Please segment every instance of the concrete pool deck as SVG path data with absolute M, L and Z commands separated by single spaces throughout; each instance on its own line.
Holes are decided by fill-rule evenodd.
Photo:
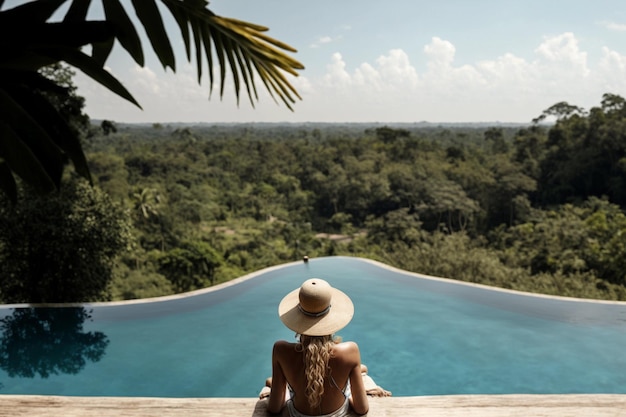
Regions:
M 626 417 L 626 394 L 515 395 L 462 395 L 370 398 L 370 416 L 408 417 L 412 416 L 429 417 L 607 417 Z M 146 398 L 124 397 L 78 397 L 11 395 L 0 395 L 0 417 L 146 417 L 150 416 L 171 417 L 203 416 L 214 417 L 257 417 L 270 415 L 266 412 L 266 400 L 259 400 L 255 398 Z

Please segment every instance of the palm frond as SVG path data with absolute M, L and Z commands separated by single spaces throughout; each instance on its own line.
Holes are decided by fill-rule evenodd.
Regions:
M 251 103 L 258 99 L 253 68 L 271 95 L 280 97 L 289 109 L 293 110 L 291 104 L 295 102 L 295 97 L 302 99 L 295 89 L 283 75 L 282 71 L 295 76 L 305 67 L 285 52 L 297 52 L 294 48 L 265 34 L 268 29 L 263 26 L 231 18 L 219 17 L 206 8 L 203 1 L 162 0 L 175 18 L 179 26 L 187 52 L 191 47 L 190 29 L 193 34 L 193 39 L 196 50 L 196 61 L 199 77 L 202 71 L 202 66 L 199 56 L 200 51 L 204 49 L 208 65 L 210 91 L 214 88 L 213 69 L 213 58 L 216 57 L 219 65 L 219 73 L 220 97 L 223 97 L 226 75 L 226 65 L 230 70 L 237 100 L 244 85 Z M 257 70 L 262 67 L 262 72 Z
M 7 123 L 0 121 L 0 157 L 0 185 L 7 193 L 12 200 L 16 200 L 17 190 L 15 180 L 11 172 L 14 172 L 29 184 L 39 190 L 44 192 L 53 190 L 56 186 L 47 169 L 40 162 L 40 160 L 24 142 L 18 134 Z
M 13 176 L 12 171 L 10 167 L 4 158 L 0 157 L 0 187 L 6 194 L 9 198 L 13 202 L 17 201 L 17 185 Z M 0 136 L 4 136 L 5 132 L 3 128 L 0 125 Z M 0 0 L 0 7 L 2 2 Z
M 4 109 L 0 117 L 0 123 L 4 124 L 0 141 L 3 149 L 1 156 L 11 169 L 18 175 L 40 190 L 47 190 L 57 187 L 60 183 L 63 166 L 65 162 L 62 152 L 48 133 L 33 117 L 28 110 L 28 97 L 19 97 L 17 101 L 5 89 L 0 89 L 0 108 Z M 29 171 L 31 175 L 24 175 Z
M 153 48 L 164 68 L 170 67 L 175 73 L 176 69 L 174 53 L 168 36 L 164 26 L 163 21 L 155 0 L 132 0 L 135 11 L 144 28 Z
M 77 172 L 86 178 L 90 176 L 78 134 L 47 98 L 46 93 L 63 96 L 65 90 L 37 74 L 42 67 L 63 61 L 80 70 L 100 85 L 141 108 L 129 91 L 104 67 L 116 39 L 138 65 L 144 66 L 144 56 L 140 37 L 120 0 L 101 0 L 106 18 L 101 21 L 86 20 L 92 0 L 46 0 L 28 2 L 4 11 L 4 1 L 0 0 L 0 122 L 0 188 L 15 200 L 15 175 L 30 185 L 44 191 L 58 188 L 65 163 L 72 161 Z M 207 0 L 159 0 L 170 12 L 180 29 L 188 61 L 195 61 L 199 84 L 202 80 L 206 58 L 210 93 L 218 82 L 220 98 L 224 96 L 227 77 L 232 77 L 238 104 L 243 88 L 253 107 L 258 98 L 256 83 L 259 78 L 275 102 L 278 98 L 290 109 L 299 95 L 285 75 L 297 76 L 303 65 L 288 54 L 297 50 L 267 35 L 267 27 L 231 18 L 219 17 L 207 8 Z M 174 53 L 156 0 L 131 0 L 132 6 L 147 35 L 153 50 L 164 68 L 176 69 Z M 63 4 L 69 2 L 70 6 L 61 22 L 51 23 L 50 18 Z M 82 51 L 83 46 L 91 46 L 91 56 Z
M 40 1 L 24 3 L 13 8 L 2 12 L 0 19 L 0 27 L 5 27 L 13 25 L 19 25 L 20 22 L 30 21 L 36 23 L 45 23 L 61 5 L 68 0 L 48 0 L 46 1 Z
M 63 19 L 64 22 L 70 22 L 85 21 L 87 16 L 88 11 L 91 4 L 91 0 L 73 0 L 71 5 Z
M 116 38 L 120 42 L 121 46 L 125 49 L 138 64 L 144 66 L 144 56 L 140 38 L 134 25 L 128 16 L 124 8 L 118 0 L 102 0 L 105 14 L 107 22 L 112 23 L 115 27 Z
M 106 88 L 140 108 L 141 106 L 124 86 L 121 82 L 89 56 L 82 52 L 76 49 L 68 49 L 56 48 L 47 52 L 59 60 L 77 68 Z

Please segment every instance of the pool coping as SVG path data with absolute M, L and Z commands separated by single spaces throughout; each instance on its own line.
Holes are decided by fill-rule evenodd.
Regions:
M 618 417 L 623 416 L 626 409 L 626 394 L 564 394 L 560 395 L 518 394 L 508 395 L 466 395 L 369 398 L 370 408 L 368 416 L 465 417 L 469 416 L 480 417 L 532 417 Z M 11 395 L 0 395 L 0 417 L 28 416 L 33 417 L 62 417 L 73 416 L 96 417 L 115 417 L 122 415 L 129 417 L 145 417 L 157 415 L 164 417 L 186 417 L 190 415 L 201 415 L 209 417 L 233 417 L 237 416 L 264 417 L 268 415 L 266 408 L 267 399 L 261 400 L 254 398 L 157 398 L 135 397 L 78 397 Z M 289 415 L 284 408 L 282 416 Z M 353 412 L 349 416 L 357 416 Z

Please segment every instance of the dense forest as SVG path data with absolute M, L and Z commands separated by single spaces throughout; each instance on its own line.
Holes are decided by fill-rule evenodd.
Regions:
M 82 275 L 60 287 L 82 286 L 87 299 L 131 299 L 169 294 L 210 286 L 270 266 L 309 257 L 340 255 L 368 257 L 410 271 L 513 289 L 566 296 L 626 300 L 626 102 L 621 96 L 605 93 L 599 106 L 588 111 L 564 102 L 555 104 L 526 125 L 336 124 L 283 124 L 119 125 L 108 120 L 93 124 L 84 145 L 95 187 L 67 174 L 67 195 L 54 208 L 48 200 L 46 218 L 33 221 L 33 212 L 43 212 L 37 197 L 23 197 L 21 209 L 0 209 L 0 222 L 11 224 L 12 234 L 0 240 L 3 274 L 20 275 L 19 265 L 9 272 L 7 258 L 26 247 L 55 245 L 49 239 L 68 217 L 80 220 L 47 259 L 47 267 L 57 262 L 65 277 L 80 269 Z M 100 248 L 99 256 L 107 257 L 99 272 L 86 272 L 62 257 L 70 244 L 81 246 L 87 242 Z M 17 301 L 21 283 L 16 279 L 11 286 L 3 285 L 0 292 L 5 301 Z M 98 215 L 80 215 L 86 206 L 98 208 Z M 106 284 L 98 281 L 104 267 L 112 278 Z M 76 202 L 70 215 L 63 207 L 69 200 Z M 93 226 L 95 216 L 103 222 L 99 229 Z M 31 293 L 31 300 L 51 298 Z
M 110 8 L 103 20 L 87 20 L 89 2 L 73 2 L 61 21 L 47 22 L 63 2 L 29 2 L 0 12 L 4 24 L 19 42 L 6 43 L 0 88 L 4 104 L 0 122 L 0 302 L 58 302 L 140 298 L 196 289 L 228 280 L 251 271 L 307 257 L 347 255 L 368 257 L 411 271 L 515 289 L 570 296 L 626 300 L 626 101 L 618 95 L 606 93 L 590 111 L 565 102 L 556 103 L 525 125 L 432 125 L 425 123 L 394 125 L 361 124 L 119 125 L 112 121 L 90 121 L 72 80 L 76 68 L 124 100 L 139 105 L 132 95 L 104 66 L 113 44 L 118 41 L 139 67 L 145 66 L 142 43 L 124 9 Z M 197 63 L 198 80 L 203 70 L 202 54 L 190 54 L 191 47 L 229 58 L 218 60 L 220 95 L 230 68 L 238 98 L 244 87 L 253 103 L 256 89 L 252 68 L 264 68 L 257 79 L 289 109 L 299 95 L 282 73 L 296 74 L 304 66 L 290 56 L 294 48 L 264 35 L 265 28 L 233 19 L 216 19 L 204 2 L 167 7 L 181 28 L 188 61 Z M 170 40 L 162 22 L 141 2 L 132 2 L 154 52 L 165 68 L 176 68 Z M 220 32 L 220 36 L 195 36 L 206 28 Z M 91 45 L 91 57 L 81 50 Z

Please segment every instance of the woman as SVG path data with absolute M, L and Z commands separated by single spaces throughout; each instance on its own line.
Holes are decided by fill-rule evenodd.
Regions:
M 348 415 L 350 407 L 356 414 L 367 414 L 369 406 L 362 376 L 360 353 L 357 344 L 353 342 L 340 343 L 333 335 L 348 324 L 352 318 L 354 311 L 353 303 L 346 294 L 332 287 L 325 280 L 314 278 L 304 282 L 300 288 L 293 291 L 284 297 L 279 306 L 279 316 L 283 323 L 301 337 L 298 343 L 279 341 L 275 343 L 272 355 L 272 371 L 271 388 L 267 408 L 270 413 L 280 413 L 286 403 L 290 416 L 327 416 L 338 417 Z

